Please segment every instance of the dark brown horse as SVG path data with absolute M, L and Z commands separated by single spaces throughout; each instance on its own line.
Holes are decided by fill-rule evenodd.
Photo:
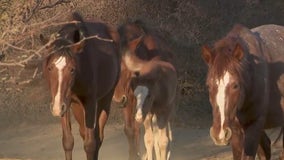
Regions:
M 45 60 L 43 66 L 44 74 L 49 86 L 52 100 L 51 107 L 52 115 L 61 117 L 63 133 L 63 137 L 62 141 L 66 159 L 71 160 L 74 143 L 74 139 L 71 132 L 70 113 L 70 107 L 73 111 L 74 115 L 80 126 L 80 134 L 84 141 L 84 147 L 88 160 L 98 160 L 98 153 L 104 137 L 104 127 L 108 118 L 110 109 L 110 105 L 115 87 L 119 77 L 120 67 L 120 59 L 117 46 L 114 42 L 117 38 L 114 30 L 102 23 L 90 21 L 83 21 L 79 14 L 73 13 L 73 19 L 79 23 L 66 25 L 59 31 L 55 40 L 47 47 L 50 54 Z
M 209 92 L 209 97 L 213 113 L 213 123 L 210 129 L 210 135 L 216 145 L 226 145 L 231 143 L 234 159 L 254 159 L 257 152 L 259 157 L 265 159 L 270 159 L 271 153 L 269 137 L 265 133 L 264 129 L 280 126 L 283 126 L 283 113 L 284 105 L 283 101 L 284 91 L 283 83 L 284 69 L 284 27 L 275 25 L 265 25 L 250 30 L 240 25 L 236 25 L 228 35 L 215 43 L 212 49 L 203 45 L 202 52 L 203 58 L 208 65 L 207 84 Z
M 133 78 L 133 71 L 128 68 L 131 62 L 135 65 L 144 65 L 144 63 L 154 60 L 154 59 L 160 62 L 161 60 L 169 62 L 173 62 L 173 56 L 170 50 L 162 38 L 152 31 L 149 31 L 139 20 L 134 22 L 128 22 L 123 25 L 119 27 L 119 31 L 121 39 L 121 46 L 122 54 L 125 54 L 127 52 L 134 54 L 137 59 L 134 61 L 121 61 L 121 75 L 117 86 L 115 92 L 113 99 L 119 106 L 123 107 L 123 111 L 125 124 L 125 133 L 128 139 L 129 145 L 129 160 L 139 159 L 139 123 L 135 119 L 133 115 L 137 103 L 136 98 L 134 94 L 134 88 L 131 87 L 131 83 Z M 148 118 L 147 124 L 152 121 Z M 149 90 L 154 91 L 152 88 Z M 153 76 L 153 82 L 155 79 Z M 172 85 L 175 86 L 174 82 Z M 171 65 L 171 63 L 168 64 Z

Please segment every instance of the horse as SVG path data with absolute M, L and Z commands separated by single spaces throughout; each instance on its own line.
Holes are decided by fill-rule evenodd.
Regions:
M 137 20 L 135 21 L 129 21 L 120 26 L 118 30 L 120 35 L 121 44 L 120 46 L 122 54 L 125 54 L 126 52 L 130 52 L 136 56 L 139 59 L 146 62 L 154 60 L 165 61 L 172 65 L 174 58 L 170 49 L 163 40 L 160 36 L 146 28 L 142 21 Z M 136 121 L 133 115 L 137 102 L 137 98 L 134 94 L 135 88 L 133 88 L 133 71 L 128 68 L 126 64 L 130 61 L 126 61 L 122 60 L 121 65 L 121 75 L 117 86 L 115 90 L 113 100 L 115 104 L 123 108 L 124 122 L 125 122 L 124 129 L 126 135 L 128 140 L 129 146 L 129 160 L 134 160 L 139 158 L 139 137 L 140 139 L 139 131 L 140 133 L 139 127 L 141 122 Z M 136 61 L 129 62 L 138 65 L 145 65 Z M 150 117 L 149 117 L 146 123 L 151 123 Z M 167 106 L 158 106 L 162 108 Z M 159 119 L 163 116 L 159 115 Z M 168 112 L 172 109 L 170 109 L 165 112 Z M 159 108 L 156 106 L 152 108 Z M 148 89 L 152 91 L 154 89 Z M 156 156 L 159 156 L 158 152 Z M 175 84 L 173 82 L 173 87 Z M 176 93 L 174 91 L 173 95 Z M 155 79 L 153 76 L 153 80 Z M 170 108 L 174 106 L 172 105 Z
M 207 45 L 202 46 L 202 56 L 205 62 L 208 66 L 207 79 L 206 83 L 208 88 L 209 96 L 209 100 L 212 107 L 213 121 L 210 130 L 210 136 L 216 145 L 231 145 L 233 156 L 235 160 L 254 159 L 256 154 L 262 159 L 270 159 L 271 156 L 270 139 L 265 132 L 265 129 L 273 128 L 279 126 L 283 127 L 284 93 L 284 78 L 284 27 L 276 25 L 264 25 L 251 29 L 239 24 L 238 24 L 223 38 L 214 43 L 212 49 Z M 282 153 L 282 160 L 284 155 Z
M 73 21 L 77 22 L 64 25 L 46 47 L 49 54 L 45 59 L 43 65 L 44 76 L 48 84 L 52 100 L 50 107 L 53 116 L 61 117 L 61 121 L 63 133 L 62 143 L 65 153 L 66 160 L 71 160 L 74 143 L 74 139 L 71 132 L 70 111 L 71 107 L 75 118 L 79 124 L 79 131 L 84 143 L 84 149 L 88 160 L 98 160 L 99 150 L 104 138 L 104 128 L 108 118 L 110 110 L 110 106 L 115 87 L 118 81 L 120 70 L 120 57 L 118 49 L 118 34 L 116 30 L 105 24 L 100 22 L 90 21 L 85 21 L 76 11 L 73 15 Z

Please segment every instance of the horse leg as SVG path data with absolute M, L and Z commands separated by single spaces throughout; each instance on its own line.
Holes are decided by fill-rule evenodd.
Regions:
M 94 134 L 96 130 L 97 129 L 93 128 L 86 127 L 85 130 L 84 148 L 85 152 L 86 152 L 87 160 L 96 160 L 98 159 L 94 157 L 95 153 L 96 146 L 95 145 Z
M 146 155 L 145 159 L 148 160 L 153 160 L 153 142 L 154 144 L 153 140 L 152 123 L 151 124 L 152 119 L 152 115 L 151 113 L 147 113 L 147 114 L 144 121 L 145 134 L 144 135 L 144 141 L 146 149 Z
M 156 114 L 154 114 L 152 120 L 153 133 L 154 141 L 154 147 L 156 158 L 158 160 L 162 159 L 161 158 L 161 153 L 159 145 L 159 137 L 160 139 L 159 128 L 157 122 L 157 118 Z
M 159 140 L 160 154 L 160 158 L 161 160 L 165 160 L 169 159 L 169 155 L 170 157 L 168 149 L 169 145 L 169 138 L 167 134 L 167 125 L 163 128 L 159 129 Z
M 95 159 L 97 159 L 98 158 L 99 150 L 103 141 L 104 137 L 104 128 L 107 122 L 110 110 L 111 101 L 113 96 L 114 89 L 110 92 L 104 97 L 97 102 L 98 106 L 96 116 L 98 119 L 95 121 L 99 123 L 97 124 L 96 122 L 95 126 L 96 130 L 94 135 L 95 139 L 96 150 L 95 151 Z
M 87 160 L 98 160 L 98 153 L 102 142 L 103 136 L 101 133 L 100 124 L 101 126 L 106 118 L 106 116 L 105 111 L 103 111 L 99 108 L 97 107 L 95 112 L 96 114 L 97 115 L 92 117 L 95 119 L 95 123 L 93 119 L 94 128 L 91 128 L 90 123 L 89 125 L 87 120 L 86 122 L 87 128 L 86 126 L 85 131 L 84 148 L 87 156 Z M 88 112 L 89 111 L 86 111 L 86 115 L 88 115 Z M 88 120 L 88 116 L 84 117 Z M 89 118 L 89 122 L 91 121 Z M 92 111 L 93 110 L 88 110 L 90 111 Z
M 260 160 L 269 160 L 271 157 L 271 142 L 269 138 L 266 134 L 264 130 L 263 132 L 260 140 L 260 144 L 257 151 L 257 154 Z
M 284 127 L 282 126 L 281 130 L 282 134 L 281 132 L 282 136 L 282 152 L 280 158 L 282 160 L 284 160 Z
M 86 110 L 85 112 L 86 126 L 85 131 L 84 148 L 87 156 L 87 160 L 98 160 L 99 149 L 100 149 L 104 136 L 104 132 L 103 134 L 105 124 L 108 118 L 109 112 L 109 108 L 103 108 L 105 109 L 100 108 L 100 104 L 102 104 L 98 102 L 97 108 L 93 107 L 97 110 L 93 110 L 89 108 L 91 110 Z M 94 128 L 91 127 L 91 124 L 93 124 Z M 93 117 L 93 120 L 90 118 Z
M 260 140 L 263 133 L 263 120 L 257 120 L 250 126 L 244 130 L 245 135 L 244 136 L 244 147 L 242 157 L 243 160 L 254 160 L 255 158 L 255 157 L 259 143 Z
M 85 112 L 84 116 L 85 120 L 85 124 L 84 143 L 84 149 L 86 153 L 87 160 L 97 160 L 97 156 L 93 156 L 95 155 L 96 146 L 95 143 L 95 139 L 94 137 L 95 131 L 98 132 L 98 129 L 93 127 L 96 126 L 96 127 L 99 126 L 95 124 L 95 120 L 97 116 L 95 118 L 95 115 L 97 111 L 96 101 L 94 97 L 93 99 L 90 100 L 85 103 L 84 107 Z
M 171 125 L 169 121 L 168 123 L 168 135 L 170 146 L 169 144 L 169 149 L 167 155 L 167 160 L 169 160 L 171 155 L 171 144 L 173 139 L 172 134 Z
M 62 141 L 63 147 L 65 151 L 65 159 L 68 160 L 72 160 L 72 152 L 74 145 L 74 138 L 71 132 L 70 114 L 70 109 L 69 111 L 68 109 L 61 119 L 61 121 L 63 133 Z
M 80 135 L 84 141 L 85 137 L 84 139 L 85 135 L 85 131 L 84 116 L 84 108 L 82 104 L 78 98 L 76 97 L 77 98 L 72 97 L 73 103 L 72 101 L 72 105 L 71 103 L 73 114 L 75 118 L 79 125 L 79 129 Z
M 170 158 L 170 152 L 169 148 L 171 137 L 172 139 L 171 135 L 168 134 L 172 132 L 169 132 L 170 126 L 170 124 L 168 120 L 168 114 L 164 113 L 163 114 L 159 114 L 157 117 L 157 121 L 158 127 L 157 125 L 158 131 L 158 145 L 160 154 L 159 159 L 162 160 L 166 160 Z
M 134 160 L 138 159 L 138 151 L 137 136 L 136 130 L 138 129 L 139 131 L 139 126 L 134 126 L 136 125 L 132 116 L 133 112 L 133 106 L 131 105 L 127 105 L 124 109 L 123 107 L 124 123 L 124 131 L 126 136 L 128 140 L 129 148 L 129 160 Z
M 141 153 L 140 148 L 140 129 L 141 123 L 139 123 L 134 120 L 133 119 L 134 123 L 134 141 L 135 145 L 134 145 L 136 149 L 135 148 L 136 152 L 135 150 L 136 155 L 134 156 L 138 157 L 135 159 L 141 159 L 140 156 L 140 151 Z
M 231 144 L 232 151 L 233 155 L 233 159 L 236 160 L 241 160 L 241 158 L 243 147 L 243 134 L 240 129 L 233 129 L 232 132 L 232 136 L 230 144 Z

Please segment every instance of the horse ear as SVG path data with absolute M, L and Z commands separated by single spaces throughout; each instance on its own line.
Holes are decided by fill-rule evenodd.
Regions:
M 80 41 L 71 45 L 70 50 L 71 48 L 72 53 L 76 53 L 74 54 L 82 52 L 83 49 L 85 44 L 84 40 L 82 41 Z
M 209 65 L 211 61 L 212 57 L 212 54 L 210 49 L 207 45 L 203 45 L 205 46 L 202 46 L 202 57 L 205 62 Z
M 243 58 L 244 54 L 242 46 L 238 43 L 237 43 L 233 53 L 233 55 L 236 59 L 241 60 Z
M 130 51 L 131 50 L 135 50 L 137 46 L 140 42 L 142 40 L 142 36 L 140 36 L 140 37 L 132 41 L 131 41 L 128 43 Z

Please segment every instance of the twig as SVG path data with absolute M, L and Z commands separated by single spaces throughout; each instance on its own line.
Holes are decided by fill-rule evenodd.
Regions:
M 0 70 L 0 73 L 2 73 L 8 70 L 6 69 L 8 68 L 3 68 L 5 69 Z
M 0 66 L 16 66 L 25 67 L 26 63 L 36 56 L 41 57 L 40 53 L 46 48 L 49 46 L 58 39 L 55 39 L 50 41 L 39 49 L 35 51 L 33 50 L 28 50 L 14 46 L 10 44 L 9 43 L 7 44 L 12 46 L 10 47 L 13 47 L 17 49 L 20 49 L 24 51 L 31 51 L 35 54 L 33 54 L 26 58 L 18 62 L 0 62 Z M 109 42 L 113 42 L 113 40 L 112 39 L 108 39 L 97 36 L 99 35 L 95 35 L 93 36 L 85 37 L 81 40 L 78 42 L 77 43 L 66 46 L 67 47 L 71 47 L 76 45 L 86 40 L 95 38 L 103 41 Z
M 0 62 L 0 66 L 9 66 L 7 67 L 16 66 L 25 67 L 26 63 L 36 56 L 40 55 L 40 54 L 46 47 L 50 45 L 55 41 L 57 40 L 55 39 L 56 40 L 52 40 L 50 41 L 46 44 L 36 51 L 34 53 L 36 54 L 33 54 L 26 58 L 20 61 L 16 62 Z
M 29 84 L 32 80 L 30 78 L 29 80 L 26 80 L 19 82 L 18 81 L 18 85 L 22 85 Z
M 0 62 L 0 66 L 16 66 L 25 67 L 25 63 L 26 63 L 34 57 L 36 55 L 32 54 L 34 55 L 31 55 L 25 59 L 18 62 Z
M 25 48 L 20 47 L 10 44 L 10 43 L 2 41 L 2 44 L 4 42 L 4 46 L 5 45 L 17 50 L 29 53 L 31 52 L 35 53 L 35 51 L 33 50 L 23 49 Z M 40 56 L 40 55 L 39 54 L 39 56 Z
M 31 24 L 24 26 L 23 31 L 22 29 L 22 33 L 26 32 L 26 30 L 30 28 L 35 28 L 35 27 L 39 28 L 36 26 L 43 26 L 45 24 L 49 24 L 59 19 L 63 19 L 61 18 L 65 19 L 61 16 L 67 16 L 68 14 L 67 15 L 65 10 L 64 12 L 60 12 L 52 17 L 47 19 L 48 20 L 45 20 L 41 22 Z M 69 12 L 71 11 L 66 11 Z
M 65 3 L 70 3 L 71 1 L 58 0 L 58 1 L 55 2 L 55 3 L 38 8 L 41 10 L 44 9 L 56 7 L 54 6 Z
M 24 21 L 25 23 L 29 21 L 31 19 L 38 9 L 43 2 L 43 0 L 37 0 L 37 1 L 36 5 L 32 8 L 31 13 L 27 16 L 29 17 L 24 17 L 23 19 L 23 23 Z
M 109 42 L 113 42 L 113 40 L 111 39 L 102 38 L 97 35 L 93 36 L 92 36 L 85 38 L 81 39 L 84 40 L 95 38 L 103 41 Z
M 36 76 L 38 71 L 38 67 L 37 67 L 34 72 L 33 77 L 32 75 L 33 80 Z
M 40 6 L 43 4 L 43 0 L 37 0 L 37 1 L 36 5 L 32 8 L 31 12 L 28 17 L 25 17 L 23 21 L 26 23 L 27 22 L 34 16 L 37 11 L 49 8 L 52 8 L 58 5 L 66 3 L 70 3 L 72 1 L 66 0 L 68 1 L 62 0 L 58 0 L 55 2 L 51 4 L 43 6 Z
M 83 42 L 83 41 L 96 38 L 97 39 L 108 42 L 113 42 L 113 40 L 112 39 L 108 39 L 100 37 L 97 35 L 93 35 L 95 36 L 84 37 L 83 39 L 76 43 L 66 46 L 67 47 L 71 47 Z
M 81 23 L 78 21 L 69 21 L 67 22 L 51 23 L 46 24 L 48 25 L 40 25 L 40 27 L 34 27 L 37 29 L 34 29 L 29 32 L 25 32 L 25 34 L 23 34 L 14 39 L 11 40 L 15 41 L 24 40 L 31 37 L 30 36 L 30 35 L 42 30 L 49 27 L 62 26 L 60 25 L 72 24 Z M 2 40 L 0 40 L 0 44 L 3 43 L 5 43 L 7 40 L 6 41 Z

